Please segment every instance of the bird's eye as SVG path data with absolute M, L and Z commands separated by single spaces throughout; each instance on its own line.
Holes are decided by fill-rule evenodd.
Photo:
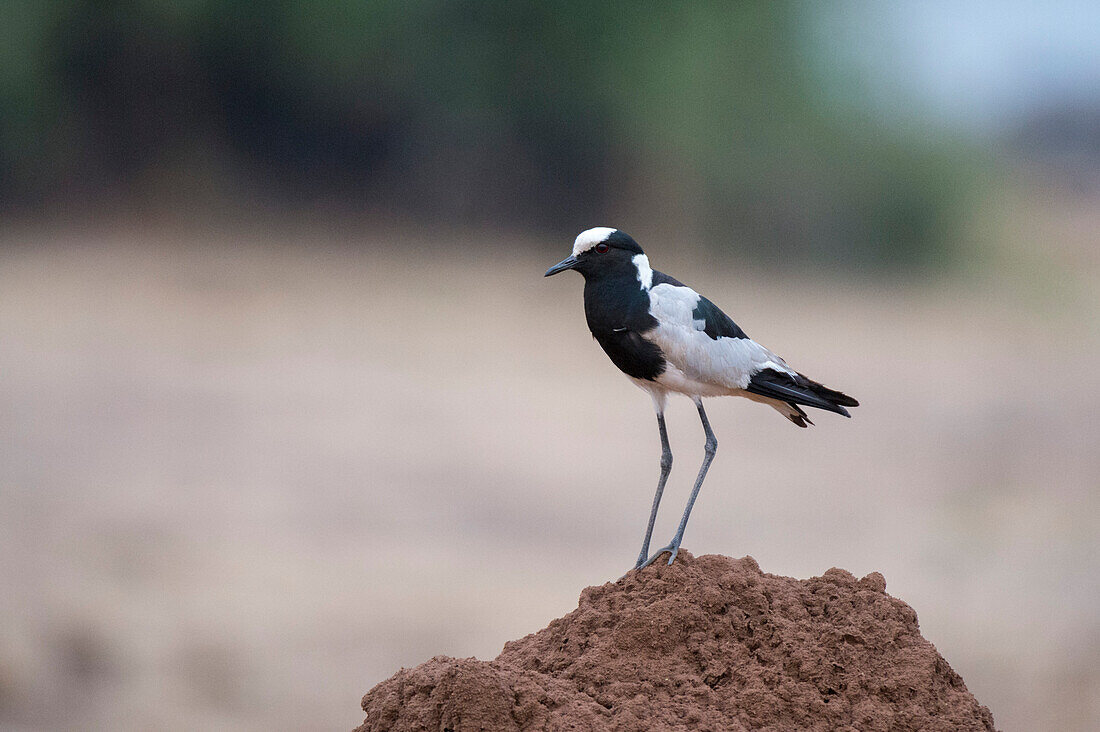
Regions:
M 608 252 L 610 247 L 606 242 L 602 242 L 595 245 L 595 251 L 598 253 L 603 254 Z

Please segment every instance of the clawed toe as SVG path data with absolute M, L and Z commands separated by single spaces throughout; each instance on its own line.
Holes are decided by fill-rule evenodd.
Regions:
M 637 569 L 641 569 L 647 567 L 653 563 L 663 554 L 667 552 L 671 554 L 668 564 L 672 564 L 678 552 L 679 546 L 678 544 L 670 544 L 658 550 L 641 564 L 635 567 Z

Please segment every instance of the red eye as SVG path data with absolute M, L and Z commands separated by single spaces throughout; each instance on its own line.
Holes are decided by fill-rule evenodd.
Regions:
M 610 247 L 606 242 L 602 242 L 595 245 L 595 251 L 598 253 L 603 254 L 608 252 Z

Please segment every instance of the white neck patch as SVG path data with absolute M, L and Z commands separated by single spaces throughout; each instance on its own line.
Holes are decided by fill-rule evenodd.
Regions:
M 597 244 L 607 240 L 617 229 L 606 227 L 595 227 L 583 232 L 576 237 L 572 253 L 573 256 L 577 256 L 590 249 Z
M 637 270 L 637 277 L 640 283 L 642 289 L 647 291 L 651 289 L 652 285 L 653 272 L 650 266 L 648 258 L 645 254 L 638 254 L 631 259 Z

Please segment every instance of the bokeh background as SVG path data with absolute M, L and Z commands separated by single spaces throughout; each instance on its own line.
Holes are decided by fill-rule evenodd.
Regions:
M 851 422 L 824 414 L 803 432 L 756 404 L 728 399 L 709 408 L 721 447 L 685 539 L 690 552 L 755 556 L 766 571 L 807 578 L 839 565 L 859 575 L 878 570 L 1003 730 L 1100 729 L 1100 5 L 1091 2 L 559 3 L 176 0 L 6 0 L 0 6 L 0 717 L 2 729 L 340 729 L 359 723 L 358 697 L 392 672 L 439 654 L 493 658 L 503 644 L 572 609 L 582 587 L 616 578 L 633 563 L 652 496 L 660 448 L 648 399 L 615 371 L 584 329 L 579 277 L 541 278 L 583 228 L 611 224 L 634 234 L 659 267 L 703 290 L 751 334 L 809 374 L 862 400 Z M 694 408 L 680 400 L 668 416 L 676 463 L 654 541 L 671 536 L 703 448 Z

